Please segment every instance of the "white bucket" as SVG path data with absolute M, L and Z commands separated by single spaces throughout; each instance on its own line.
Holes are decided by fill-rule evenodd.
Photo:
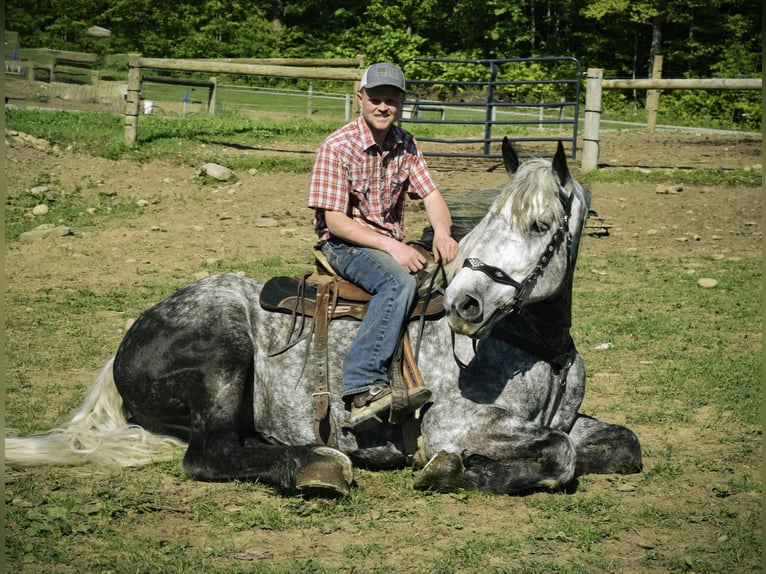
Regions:
M 149 115 L 152 113 L 154 102 L 150 100 L 144 100 L 144 113 L 145 115 Z

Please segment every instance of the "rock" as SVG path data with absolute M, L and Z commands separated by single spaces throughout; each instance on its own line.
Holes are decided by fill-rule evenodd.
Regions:
M 31 147 L 38 150 L 46 152 L 52 152 L 53 150 L 51 144 L 46 140 L 21 132 L 9 130 L 5 130 L 5 138 L 7 143 L 12 146 L 18 145 L 22 146 Z
M 232 177 L 233 173 L 230 169 L 215 163 L 204 163 L 201 169 L 203 173 L 217 180 L 222 181 L 226 181 Z
M 32 210 L 32 214 L 36 216 L 40 216 L 45 215 L 49 213 L 49 209 L 47 205 L 43 204 L 37 204 Z
M 54 226 L 50 224 L 46 224 L 38 227 L 33 230 L 26 232 L 20 234 L 19 238 L 24 241 L 33 241 L 50 237 L 58 237 L 72 235 L 74 234 L 72 228 L 65 226 Z
M 140 199 L 136 201 L 136 205 L 139 207 L 145 207 L 149 205 L 149 203 L 148 201 L 143 199 Z
M 718 285 L 718 281 L 714 279 L 710 278 L 702 278 L 698 280 L 697 285 L 702 288 L 714 288 Z
M 279 222 L 273 218 L 263 217 L 255 220 L 255 226 L 264 228 L 271 227 L 277 227 L 279 224 Z
M 46 185 L 41 185 L 33 187 L 29 191 L 29 193 L 34 196 L 37 197 L 43 196 L 45 194 L 49 191 L 49 187 Z
M 657 185 L 655 189 L 657 194 L 669 194 L 669 195 L 681 193 L 683 191 L 683 187 L 679 185 Z

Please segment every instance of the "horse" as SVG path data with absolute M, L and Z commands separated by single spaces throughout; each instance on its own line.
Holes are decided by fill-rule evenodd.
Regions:
M 552 160 L 533 158 L 522 161 L 506 137 L 501 148 L 509 181 L 478 224 L 460 239 L 457 258 L 444 267 L 443 314 L 436 320 L 409 322 L 409 337 L 417 342 L 417 366 L 432 395 L 429 402 L 397 424 L 387 421 L 367 430 L 349 430 L 341 425 L 347 413 L 336 377 L 359 324 L 353 320 L 333 320 L 327 325 L 325 367 L 330 374 L 328 388 L 317 392 L 309 374 L 317 349 L 313 337 L 304 337 L 275 352 L 296 318 L 266 310 L 259 303 L 264 284 L 239 274 L 214 275 L 186 285 L 139 316 L 102 369 L 80 408 L 57 429 L 35 436 L 6 438 L 6 462 L 23 465 L 91 463 L 127 467 L 182 456 L 184 474 L 197 481 L 259 481 L 286 495 L 347 496 L 354 482 L 354 468 L 393 469 L 417 465 L 414 489 L 450 492 L 460 489 L 509 494 L 568 488 L 578 476 L 590 473 L 636 473 L 642 468 L 639 437 L 624 426 L 602 422 L 579 412 L 585 389 L 585 367 L 570 335 L 573 273 L 591 196 L 571 175 L 561 142 Z M 327 405 L 334 441 L 317 441 L 315 403 L 323 399 Z

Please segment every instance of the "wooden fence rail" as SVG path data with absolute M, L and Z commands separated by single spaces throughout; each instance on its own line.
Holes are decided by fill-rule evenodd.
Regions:
M 584 172 L 596 169 L 598 164 L 599 148 L 599 131 L 601 111 L 601 100 L 602 90 L 615 89 L 678 90 L 762 90 L 762 79 L 758 78 L 734 79 L 641 79 L 635 80 L 621 79 L 603 80 L 603 69 L 592 68 L 587 70 L 586 99 L 584 117 L 583 142 L 581 167 Z M 652 132 L 656 115 L 656 100 L 659 92 L 655 92 L 652 105 L 649 106 L 650 119 L 648 123 Z
M 221 74 L 273 77 L 352 81 L 358 84 L 363 72 L 363 58 L 342 60 L 344 64 L 349 64 L 356 67 L 331 67 L 339 64 L 333 60 L 305 59 L 293 64 L 291 60 L 246 60 L 253 63 L 245 63 L 241 59 L 223 60 L 204 60 L 145 58 L 138 54 L 130 54 L 129 61 L 128 82 L 126 99 L 124 141 L 130 146 L 137 140 L 137 130 L 141 99 L 142 83 L 145 69 Z

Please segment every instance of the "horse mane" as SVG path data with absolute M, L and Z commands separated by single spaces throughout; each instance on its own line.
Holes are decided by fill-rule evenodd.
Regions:
M 509 227 L 514 227 L 522 233 L 528 233 L 534 220 L 542 220 L 553 226 L 561 226 L 564 216 L 564 210 L 558 194 L 562 192 L 562 187 L 550 162 L 541 158 L 534 158 L 524 162 L 514 174 L 490 207 L 487 214 L 481 220 L 461 241 L 457 257 L 444 268 L 449 281 L 461 269 L 463 258 L 460 253 L 472 252 L 477 242 L 482 240 L 487 228 L 494 219 L 502 219 Z M 529 214 L 535 214 L 536 218 L 532 219 Z
M 489 214 L 503 219 L 523 233 L 529 232 L 532 221 L 529 214 L 537 214 L 537 220 L 545 220 L 550 224 L 560 225 L 563 220 L 564 212 L 559 196 L 561 185 L 550 163 L 544 159 L 536 158 L 522 164 L 506 186 L 501 194 L 490 207 Z

